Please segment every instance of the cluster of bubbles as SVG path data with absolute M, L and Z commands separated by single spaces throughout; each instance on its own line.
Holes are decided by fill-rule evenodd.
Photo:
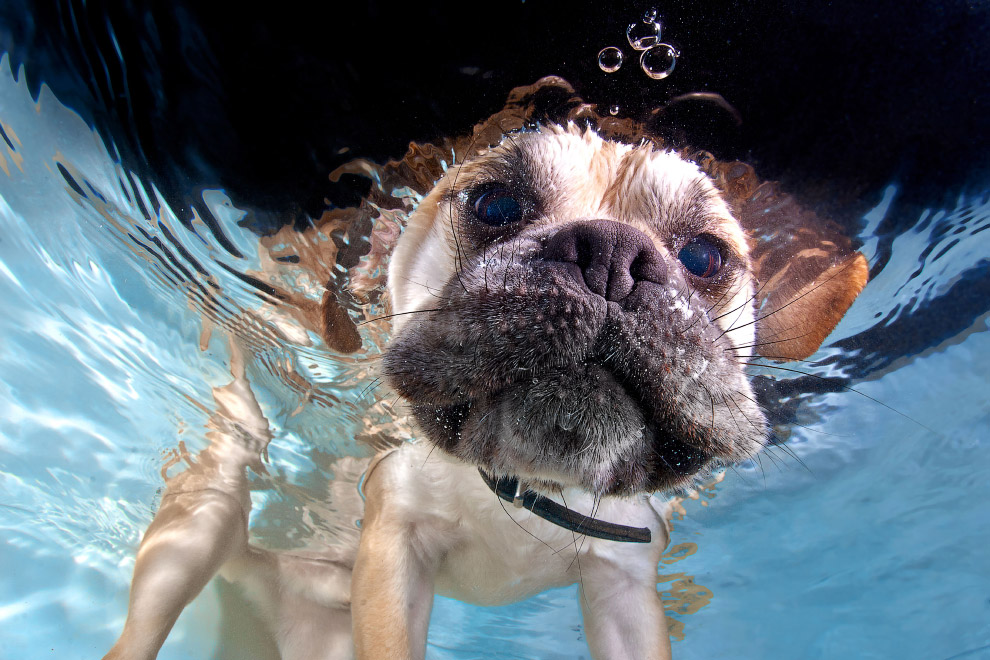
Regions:
M 626 31 L 627 41 L 632 49 L 640 53 L 640 68 L 650 79 L 659 80 L 666 78 L 673 72 L 680 53 L 670 44 L 661 42 L 661 23 L 658 18 L 656 9 L 652 8 L 644 13 L 641 21 L 629 24 Z M 598 55 L 598 65 L 605 73 L 613 73 L 619 70 L 625 59 L 625 53 L 618 47 L 610 46 L 602 49 Z

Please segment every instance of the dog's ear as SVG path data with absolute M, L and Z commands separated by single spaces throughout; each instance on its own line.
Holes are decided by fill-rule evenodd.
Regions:
M 362 339 L 355 324 L 346 311 L 337 301 L 334 291 L 327 289 L 324 294 L 321 306 L 321 334 L 324 341 L 331 350 L 346 354 L 355 352 L 362 347 Z
M 719 163 L 708 154 L 698 159 L 700 166 L 712 177 L 749 237 L 751 261 L 757 282 L 756 349 L 764 357 L 782 361 L 803 359 L 813 354 L 838 323 L 867 282 L 869 269 L 865 257 L 853 249 L 852 243 L 837 225 L 800 206 L 791 196 L 780 191 L 776 182 L 760 182 L 752 167 L 743 163 Z
M 516 87 L 510 91 L 503 109 L 475 126 L 469 143 L 482 150 L 497 143 L 506 134 L 524 127 L 542 124 L 554 124 L 565 125 L 570 122 L 594 128 L 603 138 L 635 143 L 647 136 L 643 122 L 629 117 L 620 118 L 601 113 L 598 106 L 586 102 L 565 79 L 556 76 L 546 76 L 529 85 Z M 466 150 L 458 149 L 458 154 L 469 155 Z M 649 137 L 656 143 L 662 143 L 657 138 Z

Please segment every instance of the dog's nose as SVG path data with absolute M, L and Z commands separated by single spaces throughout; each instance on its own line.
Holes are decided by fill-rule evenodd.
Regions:
M 629 295 L 638 282 L 649 281 L 661 284 L 666 281 L 667 269 L 662 257 L 649 237 L 635 228 L 618 222 L 606 220 L 576 222 L 560 230 L 549 239 L 544 250 L 544 258 L 551 261 L 576 264 L 588 289 L 609 301 L 622 301 Z

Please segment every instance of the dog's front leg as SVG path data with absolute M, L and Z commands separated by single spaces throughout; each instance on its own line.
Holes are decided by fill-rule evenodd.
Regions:
M 131 586 L 128 613 L 123 633 L 104 660 L 150 660 L 155 658 L 181 611 L 212 578 L 218 567 L 232 554 L 242 552 L 247 543 L 245 514 L 237 500 L 218 490 L 166 496 L 142 542 L 137 557 Z
M 634 658 L 645 660 L 670 660 L 671 652 L 665 617 L 661 599 L 655 587 L 655 579 L 646 584 L 629 580 L 617 574 L 609 584 L 597 583 L 593 587 L 586 582 L 581 589 L 581 601 L 586 635 L 595 660 L 616 660 Z
M 657 570 L 660 554 L 668 541 L 665 528 L 655 530 L 656 537 L 649 552 L 642 552 L 631 544 L 602 546 L 602 550 L 582 557 L 582 573 L 580 595 L 585 631 L 594 660 L 618 660 L 632 658 L 640 660 L 671 660 L 671 650 L 662 600 L 656 588 Z
M 364 490 L 367 499 L 360 543 L 351 585 L 352 616 L 355 651 L 358 660 L 421 660 L 425 654 L 426 639 L 434 592 L 434 579 L 440 559 L 439 549 L 424 547 L 422 530 L 430 523 L 412 520 L 408 511 L 403 510 L 395 477 L 387 464 L 399 458 L 386 457 L 380 469 L 371 468 Z
M 259 457 L 271 437 L 268 425 L 246 377 L 240 350 L 231 343 L 231 383 L 213 390 L 217 408 L 210 420 L 209 444 L 183 472 L 170 479 L 160 507 L 143 538 L 137 555 L 130 592 L 128 613 L 122 634 L 103 660 L 153 660 L 184 607 L 192 601 L 225 562 L 248 552 L 248 516 L 250 505 L 246 470 L 250 465 L 260 469 Z

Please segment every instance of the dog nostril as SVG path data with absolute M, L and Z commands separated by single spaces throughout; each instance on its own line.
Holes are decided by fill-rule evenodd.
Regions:
M 596 248 L 591 240 L 586 236 L 578 235 L 575 244 L 575 258 L 574 262 L 583 270 L 590 266 L 593 261 Z
M 649 259 L 647 254 L 643 251 L 641 251 L 632 262 L 629 266 L 629 272 L 632 278 L 636 281 L 645 279 L 649 279 L 648 273 L 649 269 Z
M 610 301 L 621 301 L 629 295 L 639 281 L 665 282 L 666 269 L 662 258 L 650 239 L 643 233 L 628 225 L 612 221 L 602 221 L 576 222 L 563 228 L 549 239 L 544 255 L 547 260 L 575 264 L 588 289 L 593 293 Z

